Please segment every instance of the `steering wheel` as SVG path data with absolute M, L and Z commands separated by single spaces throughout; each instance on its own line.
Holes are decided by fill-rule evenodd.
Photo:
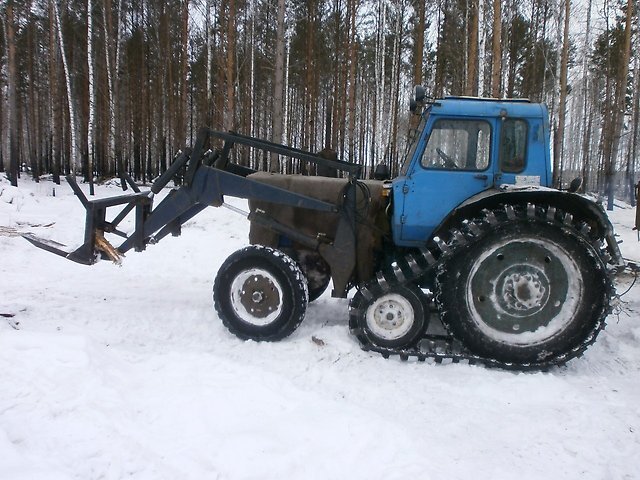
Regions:
M 457 169 L 459 168 L 456 164 L 452 158 L 445 153 L 439 148 L 436 148 L 436 151 L 438 155 L 439 155 L 443 162 L 443 167 L 451 169 Z

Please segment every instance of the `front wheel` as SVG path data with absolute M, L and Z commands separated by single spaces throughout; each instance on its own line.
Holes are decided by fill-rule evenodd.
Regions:
M 226 327 L 239 338 L 260 341 L 275 341 L 286 337 L 294 331 L 304 318 L 308 301 L 307 283 L 295 261 L 281 251 L 258 245 L 242 248 L 229 256 L 220 268 L 214 283 L 214 302 L 216 311 Z

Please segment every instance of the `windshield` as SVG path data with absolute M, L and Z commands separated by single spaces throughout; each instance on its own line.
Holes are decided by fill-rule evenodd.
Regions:
M 427 115 L 425 114 L 420 115 L 420 120 L 418 124 L 415 128 L 410 128 L 407 140 L 405 153 L 402 160 L 402 164 L 400 172 L 400 176 L 404 176 L 408 173 L 409 166 L 417 148 L 421 134 L 425 126 Z

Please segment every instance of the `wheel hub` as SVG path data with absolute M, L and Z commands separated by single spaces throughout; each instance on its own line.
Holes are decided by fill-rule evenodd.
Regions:
M 404 298 L 397 294 L 388 294 L 383 296 L 375 302 L 368 308 L 366 316 L 367 325 L 370 331 L 379 338 L 386 340 L 395 340 L 405 335 L 412 328 L 414 321 L 414 312 L 410 303 Z
M 379 327 L 388 330 L 392 330 L 401 326 L 404 322 L 403 313 L 401 308 L 395 301 L 386 301 L 379 305 L 374 315 L 374 319 Z
M 522 314 L 529 315 L 537 312 L 544 307 L 548 298 L 549 286 L 549 282 L 544 272 L 532 265 L 517 265 L 504 272 L 499 279 L 497 283 L 497 289 L 499 293 L 499 303 L 506 311 L 517 316 Z
M 282 291 L 278 279 L 265 269 L 253 268 L 241 272 L 233 279 L 231 287 L 231 305 L 238 316 L 244 321 L 253 325 L 265 325 L 276 319 L 282 310 Z
M 240 293 L 240 301 L 244 308 L 254 316 L 259 318 L 263 318 L 267 316 L 276 309 L 280 301 L 280 297 L 276 288 L 272 281 L 268 278 L 259 274 L 255 274 L 247 278 L 242 286 Z
M 569 258 L 553 244 L 545 241 L 511 241 L 498 246 L 492 250 L 488 251 L 473 263 L 467 286 L 467 299 L 478 325 L 496 338 L 519 342 L 514 336 L 522 333 L 539 331 L 539 335 L 543 335 L 542 327 L 547 327 L 552 319 L 557 318 L 567 301 L 572 302 L 571 283 L 579 274 Z

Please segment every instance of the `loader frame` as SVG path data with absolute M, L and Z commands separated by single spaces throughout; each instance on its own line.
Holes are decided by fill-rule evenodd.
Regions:
M 349 162 L 326 159 L 310 152 L 232 132 L 222 132 L 201 127 L 192 150 L 186 149 L 178 155 L 169 168 L 155 180 L 149 191 L 141 191 L 126 173 L 122 178 L 134 189 L 133 193 L 100 199 L 87 199 L 73 176 L 67 176 L 67 181 L 86 209 L 84 243 L 78 248 L 70 252 L 63 244 L 25 234 L 26 239 L 36 246 L 81 264 L 91 265 L 101 257 L 116 261 L 129 250 L 142 251 L 148 244 L 157 242 L 169 234 L 180 235 L 182 225 L 209 206 L 223 206 L 225 195 L 312 210 L 339 214 L 338 225 L 333 239 L 307 235 L 277 221 L 260 209 L 248 214 L 249 219 L 320 253 L 330 266 L 334 283 L 333 296 L 345 297 L 356 265 L 356 185 L 363 167 Z M 334 204 L 248 178 L 256 170 L 230 162 L 229 155 L 235 144 L 336 169 L 345 173 L 348 179 L 340 204 Z M 153 199 L 174 177 L 184 171 L 183 185 L 174 189 L 153 209 Z M 129 235 L 118 228 L 121 222 L 135 210 L 135 228 Z M 106 232 L 125 238 L 118 247 L 114 247 L 103 237 Z M 222 149 L 208 149 L 212 139 L 222 140 Z M 121 208 L 112 220 L 107 220 L 107 210 L 116 207 Z

